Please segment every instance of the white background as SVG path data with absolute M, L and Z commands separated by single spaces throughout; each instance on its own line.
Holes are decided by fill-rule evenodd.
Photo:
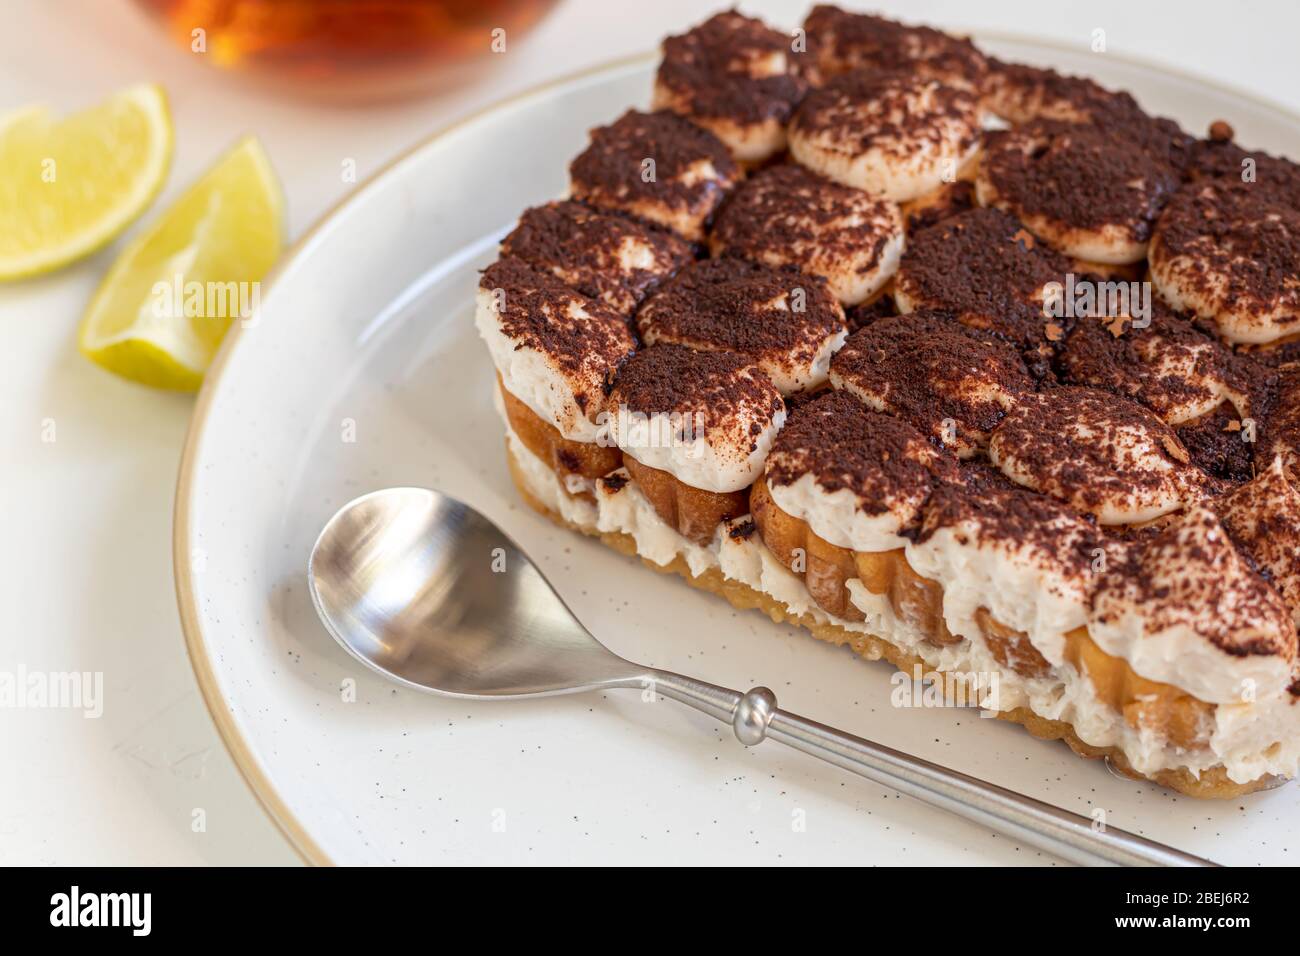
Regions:
M 120 242 L 111 249 L 53 276 L 0 289 L 0 670 L 103 671 L 105 712 L 97 721 L 66 711 L 0 709 L 0 864 L 287 864 L 298 860 L 243 784 L 211 725 L 188 665 L 175 607 L 171 562 L 171 512 L 177 464 L 193 400 L 124 383 L 86 362 L 75 350 L 76 322 Z M 247 131 L 262 138 L 285 184 L 292 238 L 353 187 L 340 181 L 342 162 L 354 158 L 360 179 L 436 127 L 539 81 L 654 46 L 661 34 L 682 29 L 723 5 L 681 0 L 564 0 L 533 34 L 513 41 L 473 86 L 390 105 L 342 108 L 277 96 L 213 70 L 201 57 L 172 47 L 126 0 L 0 0 L 0 113 L 35 101 L 73 110 L 135 81 L 160 81 L 170 94 L 177 135 L 175 162 L 162 202 L 176 196 L 216 155 Z M 1300 6 L 1289 2 L 972 2 L 875 2 L 871 8 L 935 26 L 1032 34 L 1087 48 L 1095 28 L 1105 29 L 1107 50 L 1189 70 L 1300 110 L 1300 74 L 1293 43 L 1300 30 Z M 741 4 L 783 28 L 796 25 L 809 5 L 800 1 Z M 206 832 L 191 832 L 196 808 L 206 815 Z M 42 442 L 43 422 L 54 421 L 56 441 Z

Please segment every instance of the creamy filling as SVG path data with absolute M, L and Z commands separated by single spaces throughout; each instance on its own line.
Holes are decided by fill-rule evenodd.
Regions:
M 872 552 L 892 550 L 903 546 L 905 541 L 898 533 L 901 527 L 899 514 L 914 515 L 923 503 L 928 487 L 911 498 L 889 503 L 895 506 L 879 514 L 870 514 L 864 511 L 856 493 L 846 487 L 829 492 L 819 487 L 814 475 L 806 473 L 787 486 L 770 481 L 768 486 L 772 499 L 782 511 L 805 522 L 818 535 L 832 544 L 852 550 Z
M 786 418 L 785 410 L 781 409 L 761 420 L 756 408 L 749 425 L 757 430 L 756 437 L 749 427 L 742 436 L 744 444 L 727 440 L 733 430 L 729 429 L 710 436 L 705 428 L 691 429 L 689 437 L 683 436 L 683 422 L 676 417 L 661 413 L 645 416 L 635 416 L 620 408 L 613 411 L 613 433 L 619 447 L 627 454 L 646 466 L 668 472 L 687 485 L 716 493 L 734 492 L 749 487 L 760 475 L 775 438 Z M 689 415 L 684 425 L 690 426 Z
M 1107 619 L 1095 618 L 1088 623 L 1090 634 L 1097 645 L 1108 654 L 1125 659 L 1136 673 L 1177 686 L 1193 696 L 1210 703 L 1231 704 L 1260 697 L 1277 697 L 1289 682 L 1289 665 L 1281 656 L 1256 654 L 1226 659 L 1225 653 L 1209 641 L 1188 622 L 1176 622 L 1153 633 L 1148 619 L 1137 608 Z
M 638 555 L 664 567 L 680 556 L 695 576 L 717 567 L 727 577 L 774 597 L 793 615 L 808 615 L 819 623 L 836 623 L 856 632 L 871 633 L 870 629 L 860 622 L 842 622 L 823 611 L 811 597 L 800 578 L 787 570 L 755 536 L 733 538 L 725 533 L 723 524 L 708 547 L 692 543 L 663 521 L 634 482 L 628 481 L 615 493 L 602 488 L 600 482 L 588 482 L 585 488 L 596 500 L 565 495 L 560 481 L 548 465 L 535 456 L 507 426 L 508 447 L 531 495 L 556 514 L 586 531 L 625 533 L 634 540 Z
M 1029 548 L 1006 545 L 994 554 L 995 545 L 975 545 L 976 537 L 965 527 L 945 527 L 937 530 L 922 543 L 907 543 L 905 552 L 908 562 L 919 575 L 942 584 L 945 620 L 953 634 L 982 634 L 975 612 L 985 607 L 995 620 L 1010 628 L 1025 633 L 1031 643 L 1053 667 L 1065 667 L 1065 634 L 1087 623 L 1086 591 L 1080 584 L 1034 560 Z
M 568 374 L 560 370 L 552 359 L 540 350 L 522 345 L 504 333 L 498 312 L 488 291 L 479 289 L 475 318 L 478 331 L 486 344 L 506 389 L 546 422 L 555 426 L 565 438 L 577 441 L 594 442 L 601 436 L 600 426 L 586 415 L 576 399 L 572 382 Z
M 866 615 L 863 622 L 848 621 L 829 614 L 813 601 L 802 580 L 783 566 L 755 535 L 732 538 L 723 527 L 707 547 L 691 543 L 666 524 L 631 480 L 614 493 L 591 481 L 584 484 L 596 501 L 568 496 L 555 473 L 523 445 L 507 424 L 508 447 L 530 493 L 552 511 L 583 530 L 629 534 L 640 556 L 664 567 L 680 556 L 695 576 L 715 567 L 725 576 L 772 597 L 792 615 L 802 615 L 855 632 L 877 636 L 924 661 L 927 667 L 956 675 L 997 675 L 997 681 L 971 680 L 969 700 L 989 710 L 1009 711 L 1022 706 L 1042 717 L 1069 723 L 1078 737 L 1091 746 L 1119 748 L 1136 771 L 1143 774 L 1183 767 L 1196 775 L 1221 763 L 1232 780 L 1243 784 L 1266 774 L 1296 775 L 1300 759 L 1300 707 L 1291 706 L 1289 695 L 1217 707 L 1207 747 L 1189 750 L 1175 746 L 1150 729 L 1134 730 L 1121 714 L 1097 697 L 1091 681 L 1064 660 L 1065 633 L 1085 623 L 1085 608 L 1074 586 L 1022 554 L 997 555 L 942 530 L 920 545 L 906 544 L 906 556 L 917 572 L 943 585 L 945 622 L 954 634 L 982 634 L 974 615 L 983 606 L 1004 625 L 1023 631 L 1055 669 L 1047 678 L 1028 678 L 1000 665 L 981 638 L 938 647 L 926 640 L 927 634 L 896 615 L 887 597 L 870 592 L 856 578 L 847 584 L 853 603 Z

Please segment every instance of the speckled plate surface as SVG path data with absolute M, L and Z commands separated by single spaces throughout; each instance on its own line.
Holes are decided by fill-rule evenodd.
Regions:
M 588 128 L 647 101 L 654 61 L 643 57 L 535 91 L 432 137 L 359 190 L 299 243 L 266 290 L 259 322 L 231 334 L 200 398 L 184 457 L 176 502 L 175 563 L 181 614 L 196 674 L 219 730 L 251 786 L 296 847 L 313 863 L 1053 863 L 1045 856 L 771 743 L 748 751 L 719 726 L 672 702 L 644 703 L 635 692 L 496 704 L 445 700 L 398 689 L 354 665 L 318 624 L 305 587 L 306 558 L 318 530 L 339 505 L 365 491 L 392 485 L 434 485 L 484 509 L 526 547 L 591 630 L 622 655 L 734 687 L 771 685 L 784 707 L 1086 814 L 1103 808 L 1109 823 L 1230 864 L 1281 863 L 1300 834 L 1300 791 L 1293 786 L 1228 803 L 1202 803 L 1111 775 L 1104 766 L 969 710 L 891 706 L 892 670 L 744 612 L 548 523 L 520 505 L 505 470 L 501 425 L 491 406 L 492 369 L 471 323 L 475 277 L 522 208 L 563 193 L 568 160 L 582 148 Z M 1192 131 L 1224 116 L 1244 143 L 1300 157 L 1300 121 L 1260 101 L 1118 58 L 1009 39 L 980 40 L 995 55 L 1087 74 L 1134 92 L 1149 110 L 1176 117 Z

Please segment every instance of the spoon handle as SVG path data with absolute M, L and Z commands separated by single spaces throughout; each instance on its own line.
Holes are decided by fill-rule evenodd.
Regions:
M 750 747 L 769 737 L 857 774 L 1067 860 L 1084 865 L 1163 866 L 1217 866 L 1212 862 L 1116 828 L 1095 829 L 1092 819 L 779 709 L 773 692 L 761 686 L 742 693 L 668 672 L 654 671 L 649 678 L 658 693 L 694 707 L 732 726 L 740 742 Z

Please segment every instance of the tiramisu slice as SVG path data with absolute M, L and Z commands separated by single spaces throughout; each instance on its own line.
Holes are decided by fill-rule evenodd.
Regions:
M 684 34 L 665 38 L 662 47 L 662 58 L 653 90 L 653 108 L 680 113 L 716 135 L 740 162 L 756 163 L 784 150 L 786 143 L 786 124 L 793 109 L 807 92 L 808 84 L 801 71 L 803 57 L 793 51 L 792 37 L 772 29 L 758 20 L 732 10 L 719 13 Z
M 831 362 L 830 381 L 835 388 L 846 390 L 872 409 L 894 415 L 916 428 L 932 442 L 966 459 L 987 447 L 989 435 L 1022 396 L 1032 392 L 1035 385 L 1017 352 L 991 335 L 962 325 L 949 313 L 919 312 L 901 316 L 885 317 L 852 334 Z
M 500 399 L 511 434 L 567 480 L 571 491 L 582 487 L 585 481 L 602 476 L 620 464 L 619 450 L 603 438 L 601 412 L 605 411 L 607 390 L 618 367 L 634 350 L 637 344 L 624 318 L 604 305 L 573 290 L 549 274 L 536 271 L 518 259 L 506 257 L 489 266 L 481 276 L 477 300 L 476 323 L 496 366 Z
M 516 227 L 502 242 L 501 254 L 521 260 L 538 270 L 550 273 L 564 284 L 626 315 L 630 315 L 649 291 L 694 258 L 690 245 L 672 234 L 617 215 L 603 213 L 576 201 L 559 201 L 526 210 Z
M 776 269 L 739 259 L 724 258 L 697 262 L 687 267 L 646 300 L 636 317 L 637 328 L 646 345 L 669 342 L 701 350 L 726 350 L 744 354 L 770 377 L 783 394 L 792 394 L 824 383 L 832 354 L 848 335 L 843 311 L 821 278 L 792 270 Z
M 790 155 L 800 164 L 825 177 L 898 202 L 916 199 L 958 178 L 959 172 L 971 162 L 979 148 L 982 117 L 979 98 L 973 93 L 912 72 L 860 70 L 839 77 L 807 95 L 793 116 L 789 136 Z
M 896 273 L 904 244 L 902 214 L 895 203 L 821 177 L 793 164 L 782 164 L 762 170 L 741 184 L 720 211 L 709 238 L 711 254 L 744 258 L 770 266 L 791 266 L 826 279 L 832 293 L 845 305 L 858 304 L 875 296 Z
M 720 523 L 748 512 L 748 489 L 758 474 L 787 412 L 779 392 L 763 372 L 746 356 L 727 351 L 699 352 L 681 345 L 661 344 L 641 350 L 621 367 L 610 394 L 613 430 L 625 467 L 663 520 L 688 540 L 706 546 L 713 538 Z
M 653 113 L 632 112 L 600 130 L 572 167 L 572 199 L 530 209 L 480 283 L 478 321 L 497 368 L 511 474 L 527 502 L 555 519 L 713 592 L 863 655 L 969 683 L 966 700 L 1121 770 L 1197 796 L 1237 796 L 1300 773 L 1300 312 L 1295 307 L 1300 170 L 1289 161 L 1241 149 L 1222 122 L 1202 142 L 1143 112 L 1130 96 L 1048 70 L 986 61 L 967 40 L 819 6 L 793 38 L 732 12 L 666 42 Z M 785 115 L 791 162 L 757 165 L 778 149 Z M 981 113 L 989 107 L 1012 126 L 986 138 Z M 1126 282 L 1146 274 L 1146 255 L 1162 302 Z
M 673 113 L 628 111 L 615 123 L 592 130 L 590 146 L 569 165 L 572 197 L 605 209 L 619 211 L 670 230 L 690 241 L 703 241 L 706 224 L 726 194 L 741 178 L 741 171 L 722 142 L 711 133 Z

